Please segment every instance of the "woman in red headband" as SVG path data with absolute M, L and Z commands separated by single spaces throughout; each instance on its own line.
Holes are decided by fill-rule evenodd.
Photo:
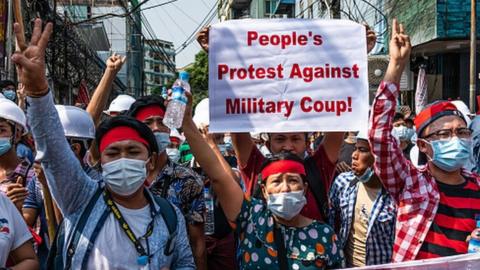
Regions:
M 266 201 L 247 197 L 235 180 L 233 173 L 219 151 L 210 147 L 197 129 L 191 117 L 191 101 L 186 111 L 183 127 L 186 138 L 197 161 L 208 175 L 216 195 L 226 216 L 239 236 L 239 250 L 242 256 L 239 269 L 321 269 L 338 267 L 343 265 L 343 254 L 338 245 L 337 238 L 330 226 L 302 216 L 300 212 L 306 202 L 305 193 L 308 187 L 305 177 L 305 170 L 302 159 L 290 153 L 281 153 L 267 159 L 262 167 L 260 178 L 262 182 L 261 187 Z

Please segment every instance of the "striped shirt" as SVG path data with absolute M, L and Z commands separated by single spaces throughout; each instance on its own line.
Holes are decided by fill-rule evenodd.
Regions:
M 440 193 L 440 201 L 437 213 L 431 227 L 417 256 L 417 259 L 423 259 L 440 257 L 467 253 L 468 244 L 466 241 L 467 236 L 476 228 L 475 215 L 480 211 L 480 188 L 472 179 L 468 179 L 466 182 L 460 185 L 449 185 L 437 182 Z

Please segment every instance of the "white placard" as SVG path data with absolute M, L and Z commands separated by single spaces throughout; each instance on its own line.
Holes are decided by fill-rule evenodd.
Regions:
M 265 20 L 232 20 L 213 25 L 210 30 L 209 43 L 210 132 L 266 132 L 311 131 L 352 131 L 359 130 L 367 126 L 368 110 L 368 77 L 365 27 L 352 21 L 337 20 L 271 19 Z

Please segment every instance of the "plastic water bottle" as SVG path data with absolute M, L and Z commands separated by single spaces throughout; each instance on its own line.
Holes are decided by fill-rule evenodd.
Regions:
M 475 239 L 471 238 L 469 242 L 468 249 L 468 253 L 479 253 L 480 251 L 480 240 Z M 477 229 L 480 228 L 480 215 L 476 215 L 475 217 L 476 223 L 476 227 Z
M 210 235 L 214 234 L 215 230 L 214 219 L 214 199 L 211 193 L 210 192 L 209 188 L 204 188 L 205 208 L 206 208 L 205 213 L 205 233 L 206 235 Z
M 188 82 L 189 78 L 189 73 L 183 71 L 179 73 L 179 77 L 174 83 L 172 87 L 172 99 L 169 103 L 163 121 L 164 124 L 171 129 L 177 128 L 181 127 L 184 115 L 187 102 L 187 98 L 184 91 L 190 92 L 190 86 Z

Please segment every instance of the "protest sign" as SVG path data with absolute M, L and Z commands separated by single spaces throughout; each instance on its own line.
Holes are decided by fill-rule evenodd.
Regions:
M 350 269 L 361 270 L 467 270 L 480 269 L 480 254 L 476 253 L 470 254 L 465 254 L 453 256 L 449 256 L 438 258 L 432 259 L 411 261 L 399 263 L 394 263 L 364 267 L 352 268 Z
M 210 30 L 209 47 L 210 132 L 266 132 L 309 131 L 346 131 L 359 130 L 367 126 L 368 110 L 368 97 L 366 33 L 365 27 L 352 21 L 338 20 L 268 19 L 270 20 L 234 20 L 213 25 Z

